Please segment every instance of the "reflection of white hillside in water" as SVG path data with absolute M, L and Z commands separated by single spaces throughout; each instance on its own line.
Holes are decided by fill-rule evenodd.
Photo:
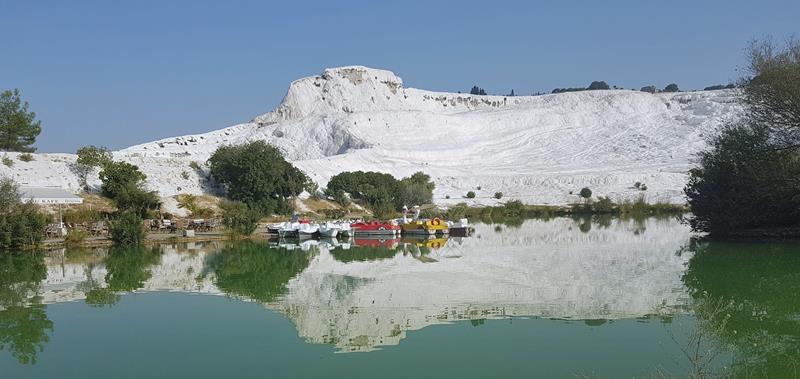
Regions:
M 672 220 L 647 220 L 641 224 L 631 221 L 613 221 L 605 229 L 594 223 L 589 231 L 578 221 L 562 218 L 549 221 L 528 220 L 518 228 L 502 226 L 498 233 L 493 225 L 478 225 L 474 238 L 449 239 L 445 246 L 422 257 L 402 252 L 385 259 L 344 263 L 333 257 L 326 242 L 319 243 L 309 266 L 287 283 L 287 293 L 276 302 L 265 305 L 284 314 L 295 324 L 300 336 L 311 342 L 332 344 L 345 351 L 369 351 L 379 346 L 398 344 L 407 331 L 456 320 L 522 316 L 581 319 L 608 319 L 638 317 L 658 313 L 676 313 L 688 300 L 680 278 L 689 256 L 675 254 L 689 238 L 689 229 Z M 196 246 L 188 251 L 165 247 L 160 263 L 150 269 L 152 276 L 139 291 L 175 291 L 214 294 L 223 294 L 214 284 L 214 274 L 202 275 L 209 255 L 219 250 L 219 245 Z M 48 277 L 43 286 L 45 303 L 83 299 L 91 277 L 95 285 L 103 286 L 106 270 L 101 259 L 69 263 L 66 257 L 55 255 L 48 259 Z
M 476 237 L 449 241 L 445 247 L 429 254 L 436 262 L 424 263 L 411 255 L 398 254 L 392 258 L 377 261 L 341 263 L 323 249 L 320 254 L 305 271 L 290 281 L 288 293 L 281 302 L 270 306 L 284 312 L 294 321 L 302 337 L 314 342 L 332 343 L 346 351 L 371 350 L 374 346 L 397 344 L 407 331 L 454 320 L 517 316 L 583 319 L 604 319 L 636 317 L 657 313 L 673 313 L 688 301 L 680 278 L 689 257 L 675 254 L 690 236 L 687 228 L 673 221 L 648 220 L 641 226 L 632 221 L 614 222 L 606 228 L 595 227 L 586 233 L 580 232 L 578 223 L 569 219 L 557 219 L 552 221 L 527 221 L 519 228 L 504 227 L 498 234 L 491 225 L 478 225 Z

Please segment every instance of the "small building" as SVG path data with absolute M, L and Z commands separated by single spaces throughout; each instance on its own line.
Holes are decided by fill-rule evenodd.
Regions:
M 63 224 L 62 207 L 65 204 L 82 204 L 84 199 L 61 188 L 55 187 L 20 187 L 21 200 L 24 202 L 31 202 L 35 204 L 46 205 L 58 205 L 59 215 L 59 223 L 57 227 L 60 235 L 66 236 L 66 229 Z

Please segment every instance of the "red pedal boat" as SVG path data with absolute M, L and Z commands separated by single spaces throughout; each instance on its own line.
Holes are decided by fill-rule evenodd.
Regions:
M 356 236 L 361 235 L 369 235 L 392 236 L 399 235 L 401 232 L 401 227 L 394 223 L 387 221 L 370 221 L 368 222 L 356 222 L 351 224 L 352 231 Z

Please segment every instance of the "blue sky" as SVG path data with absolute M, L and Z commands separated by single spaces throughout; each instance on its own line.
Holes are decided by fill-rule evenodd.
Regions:
M 0 89 L 20 88 L 43 124 L 37 146 L 41 152 L 74 152 L 78 147 L 90 144 L 119 148 L 164 137 L 208 131 L 243 122 L 268 111 L 280 102 L 292 80 L 321 72 L 326 67 L 356 64 L 392 70 L 404 79 L 405 86 L 444 91 L 464 91 L 477 84 L 492 93 L 528 94 L 560 87 L 587 86 L 593 79 L 628 88 L 675 83 L 685 90 L 736 80 L 747 41 L 771 35 L 779 40 L 800 32 L 800 1 L 553 1 L 548 3 L 528 1 L 280 1 L 0 1 L 0 22 L 6 34 L 0 52 Z

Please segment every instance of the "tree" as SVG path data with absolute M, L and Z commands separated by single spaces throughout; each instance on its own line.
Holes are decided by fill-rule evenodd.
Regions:
M 147 191 L 143 188 L 146 175 L 139 171 L 138 167 L 126 162 L 109 162 L 104 165 L 102 170 L 99 175 L 102 182 L 101 188 L 103 195 L 109 197 L 115 204 L 119 212 L 132 212 L 136 214 L 140 217 L 147 217 L 150 210 L 156 210 L 160 208 L 161 203 L 156 193 L 151 191 Z
M 146 234 L 142 217 L 137 212 L 128 211 L 120 214 L 111 224 L 109 231 L 111 238 L 115 245 L 120 246 L 139 246 L 144 242 Z
M 474 191 L 469 191 L 466 193 L 466 197 L 470 199 L 472 199 L 476 197 L 476 195 Z
M 8 151 L 33 152 L 37 150 L 31 146 L 36 140 L 41 131 L 40 121 L 35 121 L 36 114 L 27 110 L 29 106 L 27 102 L 22 102 L 20 91 L 17 89 L 3 91 L 0 95 L 0 150 Z
M 678 92 L 679 90 L 678 85 L 674 83 L 671 83 L 664 88 L 663 92 Z
M 477 86 L 473 86 L 469 93 L 472 95 L 487 95 L 487 94 L 484 89 L 481 88 Z
M 609 85 L 604 81 L 593 81 L 587 89 L 590 90 L 606 90 L 610 89 Z
M 592 190 L 587 187 L 585 187 L 580 190 L 579 195 L 583 198 L 587 200 L 592 197 Z
M 102 146 L 98 147 L 93 145 L 82 147 L 77 150 L 77 158 L 76 163 L 80 165 L 92 168 L 98 167 L 101 168 L 113 162 L 113 157 L 111 153 L 107 148 Z
M 0 250 L 12 251 L 39 244 L 43 240 L 46 223 L 46 218 L 40 211 L 38 206 L 30 202 L 23 203 L 18 187 L 10 178 L 0 179 Z
M 431 180 L 430 176 L 422 172 L 417 172 L 410 177 L 402 179 L 399 184 L 399 197 L 396 202 L 399 205 L 420 205 L 430 203 L 432 202 L 433 192 L 435 185 Z
M 778 148 L 791 148 L 795 149 L 800 147 L 800 40 L 790 38 L 785 47 L 780 48 L 770 41 L 752 42 L 748 49 L 748 70 L 752 77 L 743 81 L 743 98 L 747 107 L 748 117 L 753 123 L 763 125 L 767 128 L 775 140 Z
M 653 94 L 657 92 L 656 87 L 652 85 L 650 86 L 646 86 L 641 88 L 640 90 L 641 92 L 645 92 L 652 93 Z
M 348 194 L 351 199 L 360 201 L 374 211 L 377 209 L 390 210 L 403 206 L 397 200 L 397 195 L 400 191 L 400 182 L 390 174 L 376 172 L 372 172 L 354 171 L 356 172 L 343 172 L 331 177 L 326 189 L 326 194 L 337 199 L 341 199 L 346 198 L 345 194 Z
M 292 207 L 287 198 L 299 195 L 303 191 L 312 187 L 313 183 L 305 174 L 286 160 L 278 149 L 260 140 L 242 145 L 234 146 L 230 145 L 219 147 L 208 161 L 211 175 L 221 184 L 229 199 L 246 203 L 252 209 L 256 210 L 262 214 L 284 213 L 291 213 Z
M 684 189 L 693 215 L 689 222 L 694 231 L 708 232 L 715 237 L 726 236 L 739 230 L 762 227 L 775 227 L 790 225 L 800 217 L 800 183 L 796 178 L 800 177 L 800 163 L 792 152 L 782 149 L 775 149 L 768 128 L 750 125 L 746 122 L 724 125 L 719 135 L 710 141 L 710 150 L 699 153 L 699 167 L 691 169 L 688 183 Z
M 114 199 L 123 192 L 132 187 L 140 187 L 146 179 L 146 175 L 139 170 L 138 166 L 125 162 L 112 162 L 106 164 L 98 175 L 103 183 L 101 189 L 104 196 Z
M 800 218 L 800 130 L 800 77 L 800 43 L 791 39 L 784 49 L 776 49 L 769 41 L 752 43 L 748 50 L 750 77 L 742 80 L 742 99 L 745 106 L 745 113 L 739 122 L 725 125 L 720 134 L 709 141 L 710 149 L 700 154 L 699 166 L 691 170 L 685 192 L 692 210 L 691 226 L 696 231 L 709 232 L 713 237 L 725 236 L 749 229 L 798 226 Z
M 249 236 L 256 230 L 258 222 L 262 217 L 257 211 L 252 209 L 246 204 L 242 202 L 224 200 L 218 205 L 222 211 L 222 224 L 232 232 L 237 235 Z

